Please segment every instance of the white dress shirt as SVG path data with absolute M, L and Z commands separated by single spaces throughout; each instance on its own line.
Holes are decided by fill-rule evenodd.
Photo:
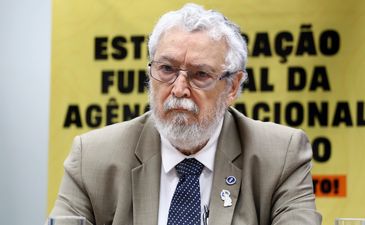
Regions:
M 160 185 L 159 206 L 158 225 L 166 225 L 167 223 L 170 204 L 179 180 L 175 167 L 175 166 L 186 158 L 195 158 L 204 165 L 202 173 L 199 180 L 200 184 L 201 203 L 202 209 L 202 216 L 204 211 L 204 206 L 209 206 L 210 196 L 212 187 L 215 153 L 217 148 L 218 138 L 222 129 L 223 119 L 220 122 L 218 127 L 208 142 L 200 151 L 193 155 L 187 156 L 183 154 L 170 144 L 170 143 L 166 138 L 161 135 L 161 153 L 162 157 Z M 202 223 L 203 225 L 203 218 Z

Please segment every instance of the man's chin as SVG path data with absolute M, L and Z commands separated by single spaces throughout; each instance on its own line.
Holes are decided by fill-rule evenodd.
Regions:
M 197 116 L 190 112 L 185 110 L 186 111 L 171 111 L 165 114 L 162 120 L 163 120 L 164 123 L 180 125 L 189 126 L 187 125 L 192 125 L 197 123 Z

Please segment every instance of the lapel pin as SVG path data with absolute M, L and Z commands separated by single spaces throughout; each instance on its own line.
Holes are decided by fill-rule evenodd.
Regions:
M 226 184 L 229 185 L 234 185 L 236 182 L 237 181 L 235 177 L 233 176 L 228 176 L 225 181 L 226 181 Z
M 232 199 L 230 197 L 230 192 L 227 190 L 223 189 L 220 194 L 221 198 L 224 202 L 224 207 L 228 207 L 232 206 Z

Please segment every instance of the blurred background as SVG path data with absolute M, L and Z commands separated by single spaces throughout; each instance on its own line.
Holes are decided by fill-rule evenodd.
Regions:
M 0 224 L 17 225 L 43 224 L 46 216 L 47 176 L 48 139 L 49 121 L 50 60 L 51 48 L 51 0 L 16 0 L 12 1 L 0 0 L 0 154 Z

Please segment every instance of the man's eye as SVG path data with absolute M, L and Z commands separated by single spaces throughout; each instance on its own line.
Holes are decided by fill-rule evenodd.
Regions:
M 166 64 L 163 64 L 159 66 L 159 70 L 164 73 L 171 73 L 175 72 L 175 71 L 174 67 Z
M 194 78 L 200 80 L 205 80 L 211 78 L 211 75 L 210 77 L 209 73 L 202 71 L 198 71 L 194 73 Z

